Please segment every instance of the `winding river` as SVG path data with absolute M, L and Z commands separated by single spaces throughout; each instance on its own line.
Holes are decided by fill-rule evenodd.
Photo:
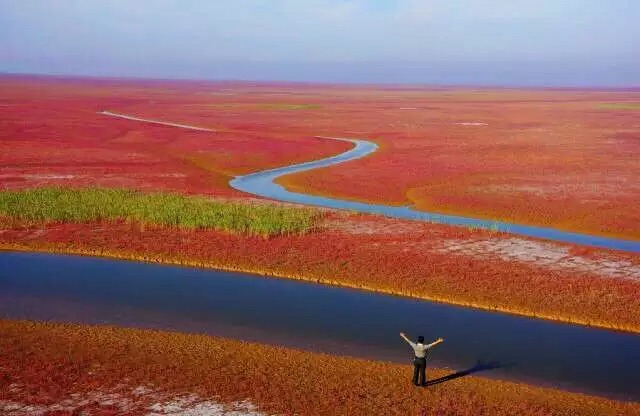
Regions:
M 403 330 L 413 337 L 422 334 L 429 340 L 441 336 L 447 341 L 432 352 L 429 365 L 457 370 L 469 370 L 483 376 L 518 380 L 626 400 L 640 400 L 640 335 L 571 325 L 369 292 L 245 274 L 84 257 L 27 253 L 0 252 L 0 317 L 150 328 L 209 334 L 329 353 L 406 363 L 409 376 L 411 351 L 397 334 Z

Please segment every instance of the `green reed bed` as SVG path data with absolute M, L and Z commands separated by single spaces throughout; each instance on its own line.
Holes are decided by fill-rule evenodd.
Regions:
M 35 222 L 82 222 L 108 220 L 123 220 L 165 226 L 170 226 L 189 229 L 214 229 L 247 234 L 266 236 L 289 234 L 299 234 L 308 232 L 316 226 L 321 214 L 317 210 L 264 204 L 212 201 L 205 198 L 166 193 L 144 193 L 132 190 L 100 188 L 70 189 L 54 187 L 45 187 L 25 190 L 0 192 L 0 215 Z
M 212 104 L 204 104 L 202 105 L 225 109 L 234 109 L 257 110 L 313 110 L 322 108 L 322 106 L 318 104 L 308 103 L 214 103 Z
M 601 103 L 597 105 L 597 108 L 607 110 L 619 110 L 636 111 L 640 111 L 640 103 L 632 102 L 621 102 L 617 103 Z

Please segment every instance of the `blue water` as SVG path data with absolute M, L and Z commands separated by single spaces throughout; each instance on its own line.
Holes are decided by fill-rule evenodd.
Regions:
M 422 334 L 429 340 L 442 336 L 446 341 L 432 352 L 429 365 L 450 368 L 452 372 L 471 368 L 486 369 L 475 375 L 521 380 L 628 400 L 640 401 L 640 335 L 570 325 L 368 292 L 244 274 L 83 257 L 41 254 L 2 252 L 0 256 L 0 318 L 46 320 L 151 328 L 208 334 L 319 351 L 407 363 L 407 384 L 412 370 L 409 363 L 412 352 L 397 333 L 404 331 L 412 338 Z
M 366 213 L 377 214 L 389 217 L 423 221 L 458 226 L 479 228 L 560 242 L 640 253 L 640 241 L 603 237 L 585 234 L 562 231 L 550 228 L 515 224 L 501 221 L 480 219 L 419 211 L 409 207 L 397 207 L 364 203 L 317 196 L 288 191 L 281 185 L 274 183 L 275 179 L 285 175 L 333 165 L 364 157 L 376 151 L 378 145 L 364 140 L 348 139 L 337 139 L 351 142 L 355 144 L 354 148 L 339 155 L 315 161 L 268 170 L 237 177 L 230 181 L 230 186 L 244 192 L 280 201 L 297 203 L 314 206 L 348 210 Z

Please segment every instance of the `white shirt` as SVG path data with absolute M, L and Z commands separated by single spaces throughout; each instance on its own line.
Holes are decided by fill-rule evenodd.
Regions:
M 415 354 L 416 357 L 420 358 L 424 358 L 426 355 L 426 353 L 431 347 L 422 343 L 416 343 L 409 341 L 408 342 L 410 345 L 414 350 Z

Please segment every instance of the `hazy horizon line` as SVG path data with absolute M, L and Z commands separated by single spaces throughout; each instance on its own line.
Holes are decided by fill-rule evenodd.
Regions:
M 414 88 L 467 88 L 490 89 L 520 89 L 543 90 L 605 90 L 640 91 L 640 83 L 620 84 L 593 84 L 587 85 L 551 83 L 547 84 L 539 83 L 520 83 L 462 82 L 457 83 L 435 82 L 421 82 L 385 81 L 371 82 L 312 80 L 300 80 L 280 78 L 266 79 L 209 77 L 175 75 L 155 76 L 137 75 L 133 74 L 129 75 L 92 74 L 88 73 L 29 71 L 16 72 L 0 70 L 0 77 L 26 77 L 53 78 L 73 80 L 81 80 L 85 79 L 96 80 L 132 82 L 144 81 L 157 82 L 174 82 L 235 83 L 260 84 L 287 84 L 313 86 L 325 86 L 403 88 L 409 89 Z

